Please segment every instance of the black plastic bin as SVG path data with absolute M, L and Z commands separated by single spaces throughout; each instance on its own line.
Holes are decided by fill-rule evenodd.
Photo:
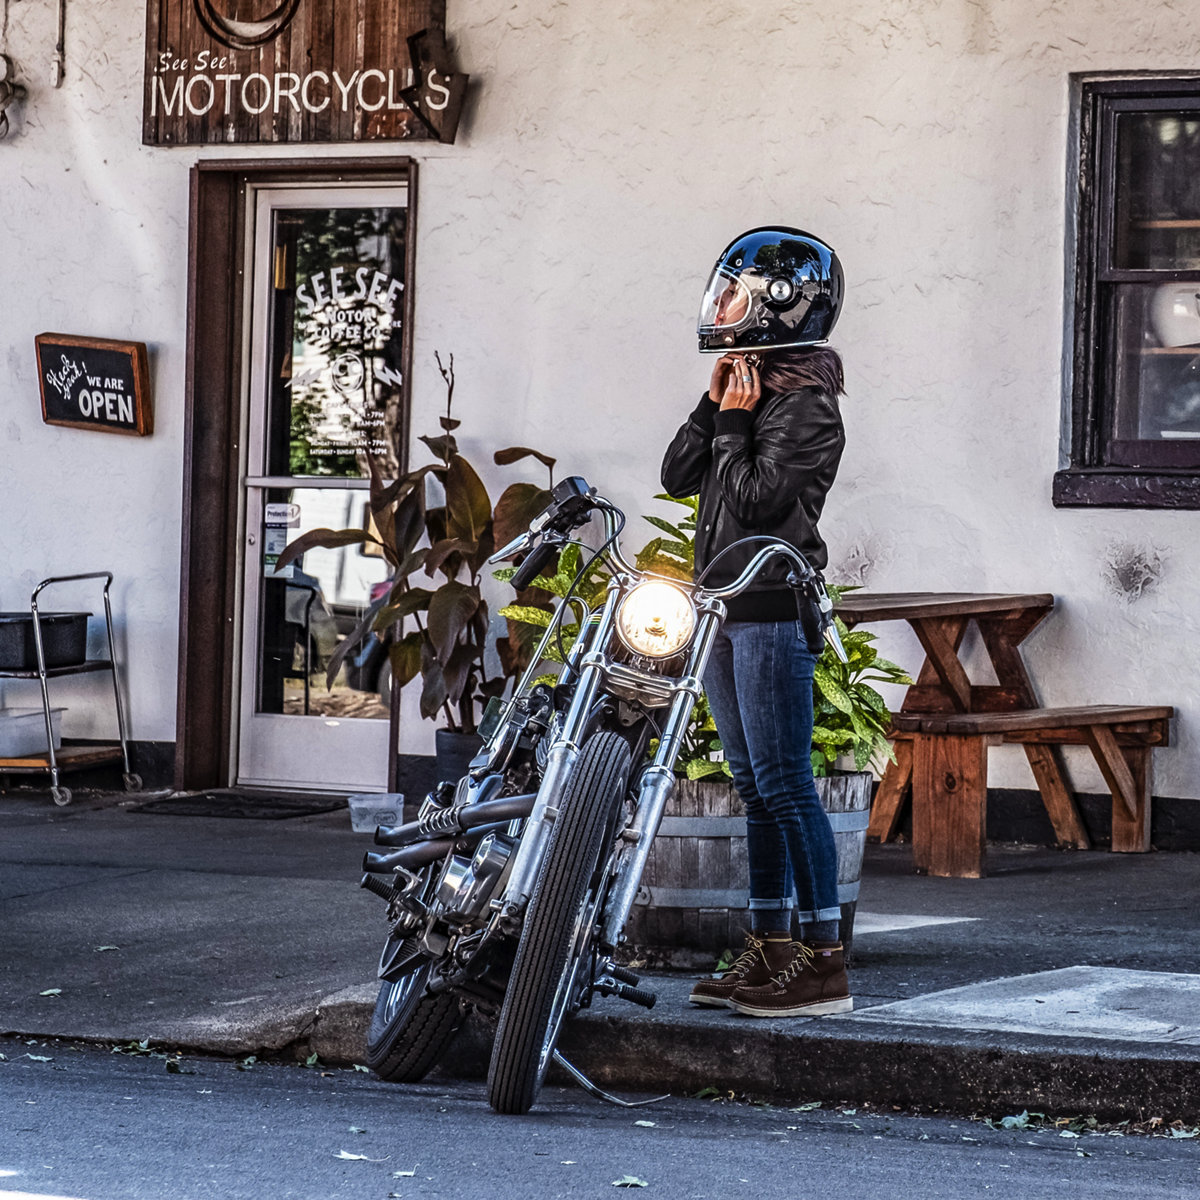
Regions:
M 39 613 L 46 668 L 78 665 L 86 660 L 88 618 L 93 614 L 85 613 Z M 0 670 L 36 671 L 38 667 L 32 613 L 0 613 Z

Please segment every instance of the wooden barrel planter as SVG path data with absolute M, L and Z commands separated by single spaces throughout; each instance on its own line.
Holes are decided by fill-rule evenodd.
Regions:
M 745 814 L 733 787 L 729 782 L 679 780 L 669 802 L 643 877 L 639 893 L 625 930 L 627 939 L 624 958 L 683 969 L 710 968 L 725 949 L 741 947 L 749 925 Z M 870 808 L 872 775 L 868 772 L 837 773 L 816 781 L 819 795 L 833 825 L 838 858 L 839 900 L 842 912 L 840 937 L 849 952 Z

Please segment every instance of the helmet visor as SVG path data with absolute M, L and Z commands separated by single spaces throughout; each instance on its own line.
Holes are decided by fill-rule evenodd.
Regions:
M 704 333 L 724 329 L 738 328 L 749 316 L 752 308 L 751 295 L 744 282 L 738 277 L 718 271 L 713 274 L 702 302 L 698 325 L 699 332 Z

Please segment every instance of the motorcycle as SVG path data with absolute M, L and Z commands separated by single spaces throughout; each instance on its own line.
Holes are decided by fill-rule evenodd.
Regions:
M 598 512 L 603 520 L 603 543 L 585 556 L 574 585 L 558 606 L 510 700 L 496 703 L 483 725 L 484 745 L 461 780 L 442 783 L 425 799 L 414 822 L 376 830 L 375 842 L 386 849 L 365 854 L 363 886 L 386 901 L 389 930 L 379 965 L 380 990 L 368 1033 L 367 1062 L 384 1080 L 417 1082 L 442 1058 L 471 1007 L 498 1017 L 488 1076 L 488 1100 L 497 1113 L 520 1114 L 531 1108 L 553 1059 L 590 1090 L 611 1100 L 556 1051 L 564 1021 L 598 995 L 612 995 L 649 1008 L 656 996 L 614 959 L 675 777 L 673 769 L 715 637 L 727 613 L 723 601 L 744 591 L 771 560 L 786 559 L 803 627 L 812 645 L 824 638 L 845 659 L 823 581 L 794 546 L 764 536 L 735 543 L 764 542 L 734 582 L 714 589 L 640 571 L 624 559 L 618 542 L 626 517 L 578 476 L 560 482 L 527 532 L 491 557 L 492 563 L 524 555 L 510 582 L 518 592 L 529 586 Z M 592 610 L 574 592 L 597 562 L 610 574 L 603 600 Z M 563 665 L 555 683 L 539 680 L 553 638 Z M 563 625 L 577 616 L 579 633 L 569 649 L 563 646 Z

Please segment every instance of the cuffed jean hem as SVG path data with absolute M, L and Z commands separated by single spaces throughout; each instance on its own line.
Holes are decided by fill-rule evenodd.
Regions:
M 790 912 L 794 906 L 794 900 L 781 898 L 771 899 L 758 899 L 751 897 L 748 906 L 750 911 L 785 911 Z
M 828 921 L 840 920 L 842 915 L 840 906 L 807 911 L 802 911 L 796 914 L 797 921 L 801 924 L 810 924 Z

